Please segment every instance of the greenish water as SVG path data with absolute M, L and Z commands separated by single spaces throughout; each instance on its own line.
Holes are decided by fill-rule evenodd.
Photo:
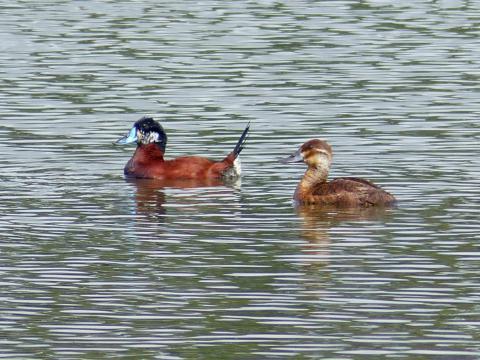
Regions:
M 234 359 L 271 358 L 360 359 L 476 359 L 480 351 L 480 313 L 479 184 L 480 167 L 479 36 L 480 12 L 473 1 L 443 1 L 400 3 L 391 1 L 331 2 L 293 1 L 200 2 L 110 1 L 15 1 L 1 5 L 0 41 L 0 167 L 0 358 L 41 358 Z M 168 157 L 194 153 L 220 159 L 232 149 L 247 121 L 252 123 L 251 135 L 242 156 L 243 178 L 239 185 L 204 188 L 160 188 L 149 182 L 125 182 L 122 171 L 134 148 L 112 146 L 142 114 L 155 114 L 169 134 Z M 304 168 L 277 163 L 277 159 L 294 151 L 302 142 L 315 137 L 328 139 L 335 151 L 332 175 L 366 177 L 398 196 L 399 208 L 381 211 L 350 211 L 294 209 L 290 198 Z

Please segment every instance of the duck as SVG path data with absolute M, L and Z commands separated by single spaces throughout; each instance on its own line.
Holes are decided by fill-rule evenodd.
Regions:
M 391 194 L 372 182 L 364 179 L 353 177 L 346 177 L 338 178 L 328 181 L 328 176 L 332 161 L 333 153 L 331 145 L 326 140 L 316 139 L 311 139 L 300 146 L 298 150 L 293 154 L 281 160 L 284 163 L 292 163 L 303 162 L 307 165 L 307 169 L 304 175 L 298 184 L 294 193 L 293 199 L 296 204 L 303 205 L 346 207 L 392 206 L 396 204 L 396 198 Z
M 128 134 L 117 140 L 115 144 L 122 145 L 136 143 L 137 147 L 133 155 L 124 166 L 124 175 L 128 178 L 164 180 L 168 182 L 177 181 L 196 181 L 203 182 L 216 179 L 227 180 L 234 180 L 239 178 L 241 174 L 241 168 L 239 156 L 245 145 L 250 126 L 250 122 L 245 128 L 233 150 L 224 158 L 219 161 L 212 160 L 208 158 L 199 156 L 184 156 L 171 159 L 165 159 L 165 154 L 167 142 L 167 136 L 160 123 L 150 116 L 143 116 L 134 123 Z

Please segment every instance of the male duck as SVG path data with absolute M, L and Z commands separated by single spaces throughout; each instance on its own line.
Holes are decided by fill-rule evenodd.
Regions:
M 132 128 L 128 134 L 117 141 L 116 144 L 127 144 L 136 142 L 137 146 L 136 150 L 132 157 L 127 163 L 124 169 L 124 173 L 127 177 L 136 178 L 148 178 L 165 180 L 169 181 L 176 180 L 193 180 L 228 179 L 236 178 L 240 176 L 241 170 L 238 156 L 243 149 L 249 129 L 249 125 L 245 128 L 233 151 L 228 154 L 222 161 L 215 161 L 204 157 L 196 156 L 184 156 L 169 160 L 164 159 L 167 141 L 167 136 L 162 126 L 151 117 L 145 116 L 134 123 Z

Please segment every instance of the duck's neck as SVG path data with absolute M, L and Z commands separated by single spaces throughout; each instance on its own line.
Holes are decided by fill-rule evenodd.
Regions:
M 321 183 L 326 183 L 327 181 L 329 171 L 329 167 L 325 166 L 320 166 L 316 167 L 310 166 L 306 171 L 303 177 L 300 181 L 296 189 L 294 197 L 300 200 L 306 196 L 312 194 L 312 191 L 315 186 Z
M 149 144 L 140 144 L 137 148 L 133 157 L 136 161 L 140 162 L 159 161 L 164 161 L 164 152 L 159 146 L 154 143 Z

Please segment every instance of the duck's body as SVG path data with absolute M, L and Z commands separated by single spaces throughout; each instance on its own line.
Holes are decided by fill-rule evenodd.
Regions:
M 237 178 L 241 173 L 240 164 L 238 156 L 243 148 L 249 128 L 248 126 L 244 131 L 233 151 L 220 161 L 215 161 L 204 157 L 196 156 L 184 156 L 169 160 L 164 159 L 167 138 L 161 126 L 151 118 L 145 117 L 136 122 L 129 135 L 118 142 L 122 143 L 137 142 L 137 148 L 131 159 L 127 163 L 124 169 L 124 173 L 127 177 L 140 178 L 149 178 L 169 181 L 174 180 L 193 180 L 228 179 Z
M 323 206 L 356 207 L 383 206 L 390 206 L 395 204 L 395 197 L 378 186 L 367 180 L 358 178 L 338 178 L 328 181 L 328 175 L 332 158 L 332 150 L 329 144 L 322 140 L 315 139 L 309 141 L 302 145 L 296 153 L 284 161 L 287 162 L 297 162 L 304 161 L 308 166 L 308 168 L 296 189 L 293 198 L 296 203 Z
M 385 191 L 376 185 L 366 180 L 357 178 L 336 178 L 330 181 L 317 182 L 314 186 L 309 187 L 302 183 L 298 185 L 294 196 L 294 200 L 300 203 L 305 204 L 332 205 L 344 207 L 365 207 L 383 205 L 393 205 L 396 199 L 389 193 Z
M 165 160 L 163 156 L 163 152 L 159 150 L 157 146 L 153 144 L 139 146 L 132 157 L 127 163 L 124 169 L 124 173 L 127 177 L 144 178 L 149 178 L 165 180 L 170 180 L 181 179 L 186 180 L 197 179 L 209 179 L 227 177 L 232 177 L 239 176 L 241 171 L 239 167 L 239 159 L 234 157 L 233 153 L 221 161 L 215 161 L 204 157 L 196 156 L 184 156 L 169 160 Z

